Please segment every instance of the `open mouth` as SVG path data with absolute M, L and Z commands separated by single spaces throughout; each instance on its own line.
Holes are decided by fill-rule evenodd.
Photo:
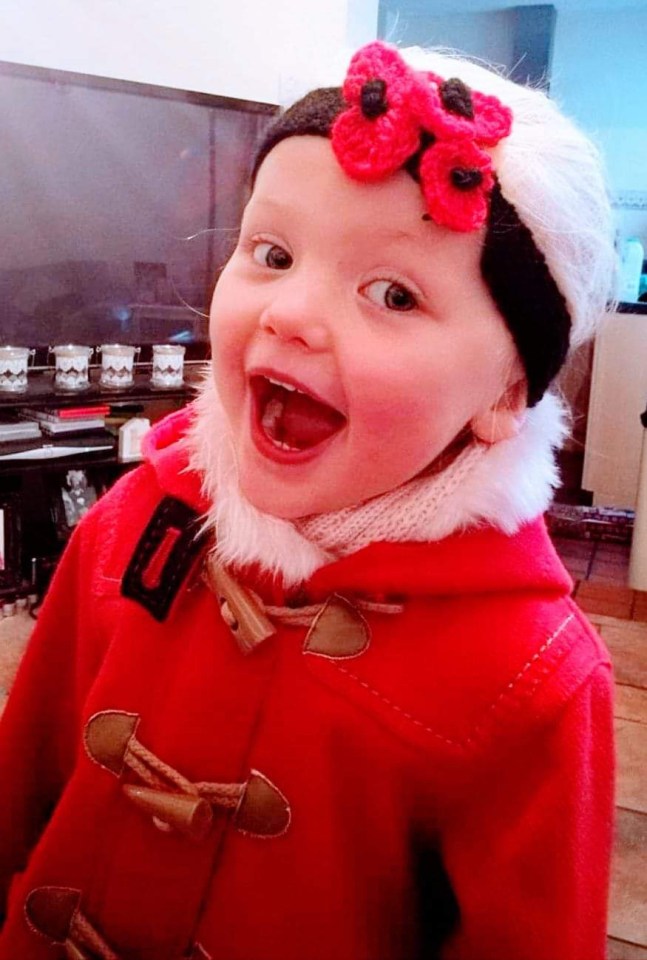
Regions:
M 342 429 L 346 423 L 346 417 L 336 409 L 290 383 L 259 375 L 253 375 L 250 380 L 254 400 L 256 425 L 260 432 L 276 449 L 294 453 L 310 450 L 329 439 Z

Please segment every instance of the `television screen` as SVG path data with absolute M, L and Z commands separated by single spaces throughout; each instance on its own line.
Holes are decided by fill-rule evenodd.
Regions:
M 77 342 L 93 346 L 103 343 L 150 344 L 156 342 L 182 342 L 196 357 L 206 350 L 208 305 L 217 276 L 233 247 L 246 194 L 249 166 L 256 142 L 275 111 L 274 106 L 83 75 L 6 63 L 0 65 L 0 199 L 2 243 L 0 253 L 0 343 L 41 348 L 60 343 Z

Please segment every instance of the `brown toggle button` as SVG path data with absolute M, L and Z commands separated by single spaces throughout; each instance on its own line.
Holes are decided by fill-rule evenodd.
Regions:
M 265 612 L 261 603 L 253 593 L 238 583 L 217 560 L 211 558 L 204 564 L 203 577 L 207 585 L 218 598 L 223 619 L 233 634 L 242 653 L 251 653 L 265 640 L 276 633 L 276 628 Z
M 304 652 L 334 659 L 339 659 L 355 657 L 361 654 L 368 648 L 370 641 L 370 629 L 366 620 L 359 610 L 343 597 L 333 594 L 326 602 L 321 610 L 316 616 L 304 641 Z
M 53 886 L 36 888 L 29 893 L 25 902 L 25 916 L 29 925 L 34 931 L 57 944 L 63 945 L 69 960 L 119 960 L 118 956 L 80 911 L 81 890 Z
M 163 791 L 136 785 L 126 784 L 122 788 L 127 797 L 140 809 L 165 825 L 195 840 L 201 840 L 206 837 L 213 823 L 213 809 L 210 803 L 199 796 Z
M 223 600 L 220 608 L 222 617 L 227 626 L 234 632 L 238 630 L 239 624 L 231 610 L 227 601 Z
M 287 800 L 274 784 L 258 771 L 252 770 L 239 806 L 234 817 L 234 824 L 239 831 L 252 835 L 266 837 L 282 835 L 287 831 L 291 818 L 291 811 Z
M 118 711 L 107 710 L 93 715 L 86 724 L 84 735 L 86 750 L 92 759 L 111 772 L 119 776 L 124 772 L 124 759 L 130 742 L 133 737 L 140 719 L 139 715 Z
M 122 788 L 126 797 L 151 817 L 160 830 L 176 830 L 197 840 L 206 838 L 212 823 L 215 808 L 233 812 L 234 825 L 245 833 L 261 836 L 277 836 L 286 831 L 290 821 L 290 809 L 286 799 L 268 779 L 255 770 L 244 783 L 191 782 L 142 745 L 133 734 L 140 720 L 139 715 L 110 710 L 93 715 L 86 725 L 84 736 L 86 749 L 91 758 L 110 772 L 120 776 L 128 766 L 148 785 L 123 784 Z M 166 780 L 171 786 L 164 790 Z

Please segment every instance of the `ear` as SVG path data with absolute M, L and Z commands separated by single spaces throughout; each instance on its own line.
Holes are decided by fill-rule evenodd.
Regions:
M 478 439 L 489 444 L 494 444 L 502 440 L 510 439 L 518 434 L 525 420 L 524 416 L 527 405 L 527 380 L 522 376 L 511 385 L 494 405 L 482 413 L 476 415 L 471 422 L 472 433 Z

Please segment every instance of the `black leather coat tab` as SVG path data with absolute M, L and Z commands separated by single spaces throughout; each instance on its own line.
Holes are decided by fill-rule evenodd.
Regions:
M 138 602 L 148 610 L 154 618 L 160 622 L 164 621 L 179 590 L 204 547 L 204 543 L 198 534 L 198 514 L 180 500 L 167 496 L 159 504 L 138 543 L 124 575 L 121 586 L 122 595 Z

